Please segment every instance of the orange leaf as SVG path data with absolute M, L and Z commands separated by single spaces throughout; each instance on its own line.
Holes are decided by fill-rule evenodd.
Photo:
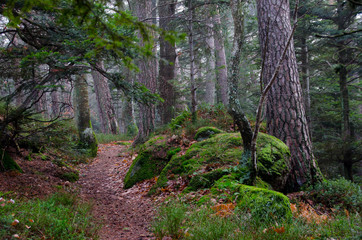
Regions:
M 282 227 L 278 228 L 273 228 L 274 231 L 280 234 L 285 232 L 285 229 L 283 225 Z
M 32 219 L 28 219 L 30 220 L 28 221 L 33 223 L 35 221 Z

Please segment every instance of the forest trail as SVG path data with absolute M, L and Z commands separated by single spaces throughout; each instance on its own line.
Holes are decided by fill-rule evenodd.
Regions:
M 94 201 L 94 215 L 104 224 L 100 232 L 100 240 L 139 240 L 154 239 L 153 235 L 149 230 L 150 222 L 152 219 L 154 211 L 152 200 L 146 196 L 146 192 L 142 184 L 127 190 L 123 189 L 123 180 L 132 162 L 132 156 L 127 155 L 126 150 L 128 147 L 112 143 L 110 144 L 100 144 L 97 157 L 89 164 L 81 168 L 79 183 L 81 187 L 81 195 L 86 199 Z

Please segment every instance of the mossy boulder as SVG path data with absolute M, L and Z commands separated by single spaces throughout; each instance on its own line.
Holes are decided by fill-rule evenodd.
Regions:
M 168 143 L 166 136 L 157 136 L 152 138 L 140 147 L 140 151 L 138 155 L 132 164 L 125 177 L 124 182 L 124 188 L 129 188 L 138 182 L 148 179 L 150 179 L 160 174 L 161 170 L 165 167 L 173 155 L 180 151 L 180 149 L 173 146 Z
M 238 207 L 242 210 L 250 212 L 253 218 L 255 218 L 263 222 L 276 222 L 285 221 L 289 220 L 292 216 L 289 199 L 282 193 L 267 189 L 258 187 L 245 185 L 240 183 L 235 175 L 231 174 L 223 177 L 217 181 L 215 183 L 211 190 L 211 192 L 214 196 L 223 193 L 227 193 L 227 195 L 230 199 L 229 200 L 237 202 Z
M 237 204 L 240 209 L 244 209 L 250 212 L 253 218 L 256 218 L 262 221 L 273 223 L 275 222 L 286 221 L 290 220 L 292 216 L 289 199 L 282 193 L 257 187 L 240 184 L 238 188 L 239 197 L 237 199 Z
M 202 127 L 198 129 L 194 137 L 195 140 L 200 141 L 207 139 L 219 133 L 222 133 L 223 131 L 214 127 L 206 126 L 208 127 Z
M 97 155 L 98 148 L 98 144 L 95 133 L 94 132 L 92 129 L 93 128 L 86 128 L 80 135 L 80 144 L 79 142 L 80 147 L 87 150 L 90 157 L 96 157 Z
M 170 161 L 162 171 L 155 186 L 151 190 L 152 194 L 157 188 L 166 186 L 169 174 L 177 174 L 190 179 L 190 183 L 194 183 L 204 181 L 204 183 L 196 184 L 190 188 L 195 189 L 195 187 L 211 186 L 217 178 L 209 179 L 205 178 L 206 174 L 220 168 L 225 169 L 235 169 L 240 160 L 243 151 L 242 146 L 242 140 L 239 133 L 219 133 L 211 138 L 195 143 L 186 151 L 184 155 L 174 155 Z M 257 143 L 257 156 L 260 179 L 271 185 L 273 189 L 278 190 L 282 188 L 285 182 L 289 172 L 289 163 L 290 153 L 288 147 L 281 141 L 273 137 L 266 134 L 260 133 Z M 244 176 L 238 176 L 239 179 Z
M 16 171 L 23 172 L 23 171 L 20 167 L 7 152 L 0 149 L 0 171 L 5 171 L 14 170 Z

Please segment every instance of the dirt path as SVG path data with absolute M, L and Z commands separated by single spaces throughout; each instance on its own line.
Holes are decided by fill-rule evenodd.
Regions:
M 131 163 L 131 158 L 124 155 L 127 147 L 114 144 L 103 144 L 99 146 L 98 155 L 91 164 L 87 165 L 80 170 L 80 180 L 78 181 L 81 186 L 81 192 L 82 196 L 88 199 L 93 199 L 95 203 L 94 211 L 95 215 L 102 221 L 103 227 L 100 232 L 100 239 L 103 240 L 138 240 L 155 239 L 149 229 L 149 225 L 154 213 L 152 200 L 145 195 L 145 186 L 141 184 L 128 190 L 123 190 L 123 179 Z

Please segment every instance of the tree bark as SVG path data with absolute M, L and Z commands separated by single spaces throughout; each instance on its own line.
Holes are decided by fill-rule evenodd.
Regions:
M 226 106 L 228 105 L 228 96 L 227 69 L 227 65 L 223 38 L 223 34 L 221 28 L 221 24 L 220 15 L 218 9 L 216 9 L 216 13 L 213 18 L 214 22 L 214 37 L 215 47 L 216 71 L 219 97 L 222 103 Z
M 164 100 L 164 102 L 160 104 L 160 108 L 161 124 L 166 124 L 170 122 L 174 116 L 174 108 L 176 100 L 176 94 L 173 85 L 171 81 L 175 79 L 175 63 L 176 57 L 175 44 L 172 44 L 166 41 L 161 37 L 160 40 L 160 51 L 159 72 L 159 89 L 160 95 Z M 176 5 L 176 1 L 172 0 L 159 0 L 159 15 L 160 19 L 159 21 L 160 27 L 166 30 L 172 30 L 172 21 L 171 17 L 175 14 Z
M 306 38 L 305 36 L 302 36 L 300 40 L 301 40 L 301 61 L 302 65 L 301 66 L 302 80 L 302 84 L 304 91 L 303 90 L 304 103 L 305 111 L 309 129 L 311 129 L 311 112 L 310 107 L 311 109 L 310 90 L 310 76 L 309 55 L 309 51 L 307 43 Z
M 118 134 L 118 122 L 116 116 L 115 110 L 113 105 L 112 98 L 110 90 L 107 79 L 100 73 L 93 69 L 91 73 L 93 79 L 95 92 L 98 105 L 98 112 L 101 123 L 101 128 L 103 133 L 107 133 Z M 104 69 L 103 62 L 97 62 L 96 67 L 100 69 Z
M 77 75 L 74 82 L 74 92 L 73 105 L 75 109 L 75 114 L 81 147 L 89 150 L 90 156 L 95 157 L 97 154 L 97 143 L 95 135 L 93 131 L 90 118 L 90 114 L 88 94 L 88 86 L 84 75 Z
M 192 1 L 189 1 L 189 7 L 188 5 L 189 11 L 189 37 L 189 41 L 190 61 L 190 80 L 191 100 L 191 105 L 192 121 L 194 124 L 197 120 L 197 115 L 196 110 L 197 106 L 196 93 L 195 72 L 195 65 L 194 48 L 193 27 L 193 20 L 194 14 L 193 12 Z
M 137 123 L 138 127 L 138 133 L 133 143 L 134 146 L 142 143 L 146 141 L 151 133 L 154 129 L 155 125 L 155 107 L 152 103 L 147 105 L 140 103 L 139 106 L 139 118 Z M 137 81 L 140 83 L 145 85 L 152 93 L 156 92 L 157 63 L 155 59 L 147 59 L 144 57 L 138 61 L 138 67 L 140 71 L 137 75 Z M 152 1 L 144 0 L 138 0 L 136 4 L 134 4 L 133 8 L 136 15 L 140 20 L 149 18 L 153 17 L 151 12 L 152 8 Z M 148 20 L 144 22 L 151 24 L 153 20 Z M 140 33 L 139 35 L 139 39 L 142 39 Z M 144 44 L 142 40 L 140 44 Z
M 206 71 L 205 96 L 205 102 L 211 105 L 215 105 L 215 93 L 216 89 L 215 84 L 216 75 L 215 72 L 216 67 L 215 62 L 215 46 L 213 28 L 212 18 L 210 17 L 207 24 L 208 30 L 208 34 L 209 34 L 206 38 L 206 40 L 208 56 L 206 64 L 207 64 L 206 69 L 207 73 Z
M 85 76 L 83 75 L 78 75 L 75 77 L 74 86 L 73 105 L 75 109 L 75 117 L 77 124 L 79 135 L 87 128 L 91 128 L 90 115 L 89 105 L 88 94 L 88 88 Z
M 313 183 L 319 179 L 319 171 L 312 150 L 312 146 L 307 121 L 303 104 L 302 91 L 300 84 L 294 48 L 292 43 L 288 48 L 284 59 L 281 64 L 279 73 L 276 78 L 276 82 L 271 86 L 267 99 L 266 113 L 268 133 L 284 141 L 290 149 L 291 153 L 291 173 L 285 191 L 292 191 L 300 189 L 301 186 Z M 257 0 L 258 21 L 259 35 L 261 51 L 265 56 L 265 66 L 262 77 L 265 86 L 271 79 L 289 36 L 291 32 L 289 1 Z

